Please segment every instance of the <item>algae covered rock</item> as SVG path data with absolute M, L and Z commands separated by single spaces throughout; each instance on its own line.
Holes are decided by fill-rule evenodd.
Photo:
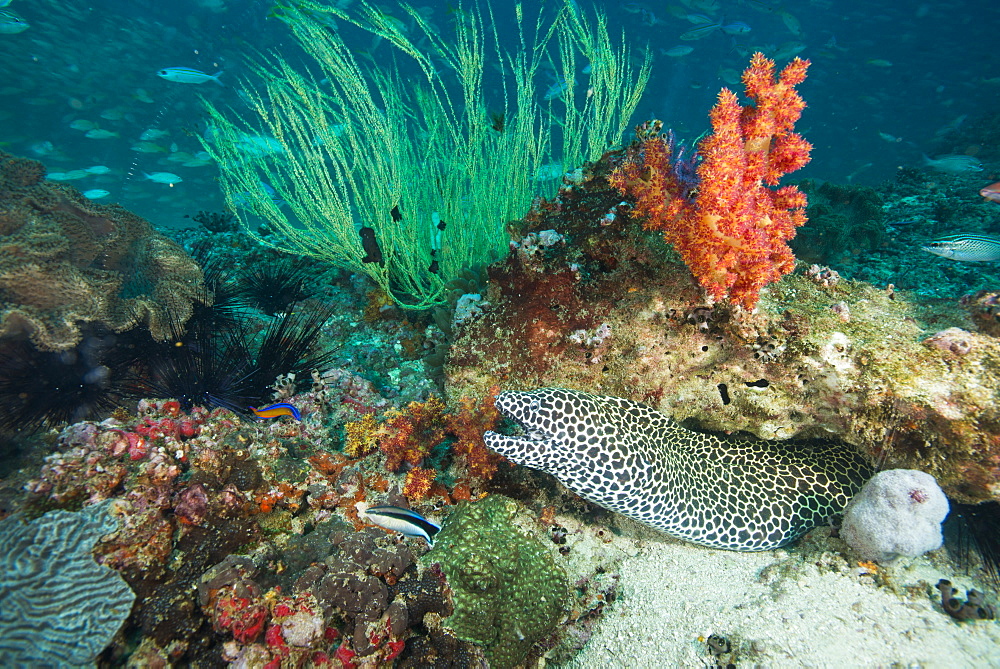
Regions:
M 453 594 L 454 613 L 443 624 L 460 638 L 483 646 L 492 669 L 512 667 L 524 661 L 530 648 L 552 632 L 562 617 L 568 591 L 566 575 L 539 540 L 516 527 L 512 521 L 518 505 L 509 498 L 493 495 L 481 501 L 460 506 L 449 518 L 436 536 L 434 549 L 424 556 L 423 562 L 440 564 Z

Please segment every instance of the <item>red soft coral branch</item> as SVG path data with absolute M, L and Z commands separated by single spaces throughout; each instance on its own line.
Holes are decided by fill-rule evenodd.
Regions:
M 634 214 L 645 217 L 648 228 L 661 230 L 710 297 L 717 300 L 725 298 L 749 310 L 756 306 L 761 288 L 791 271 L 795 263 L 787 242 L 805 221 L 806 198 L 794 185 L 773 190 L 782 176 L 807 164 L 812 146 L 792 130 L 806 104 L 793 88 L 804 80 L 809 62 L 796 58 L 775 78 L 775 62 L 756 52 L 743 76 L 746 93 L 754 104 L 743 108 L 733 92 L 723 88 L 710 115 L 713 131 L 697 148 L 702 160 L 697 169 L 698 189 L 692 198 L 673 170 L 669 140 L 661 135 L 648 136 L 610 178 L 611 184 L 635 200 Z

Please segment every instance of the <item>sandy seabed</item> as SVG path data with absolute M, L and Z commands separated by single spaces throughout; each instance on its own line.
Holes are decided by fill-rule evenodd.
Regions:
M 898 561 L 875 575 L 852 559 L 848 548 L 826 528 L 818 528 L 793 549 L 755 553 L 740 553 L 708 549 L 648 534 L 622 563 L 619 592 L 583 650 L 566 667 L 580 668 L 713 667 L 717 662 L 704 640 L 714 633 L 726 637 L 732 645 L 732 656 L 721 658 L 742 667 L 1000 667 L 1000 620 L 957 622 L 943 611 L 935 584 L 942 578 L 950 580 L 964 600 L 966 589 L 974 587 L 987 592 L 987 602 L 996 606 L 996 594 L 954 565 L 942 549 L 913 560 Z

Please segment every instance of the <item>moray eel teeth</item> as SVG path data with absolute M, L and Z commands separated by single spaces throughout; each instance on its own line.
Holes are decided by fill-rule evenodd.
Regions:
M 571 491 L 599 505 L 640 521 L 680 539 L 715 548 L 742 551 L 770 550 L 785 545 L 839 513 L 873 472 L 868 463 L 848 444 L 832 442 L 789 442 L 761 440 L 748 435 L 713 435 L 688 430 L 652 408 L 630 400 L 556 388 L 545 388 L 527 392 L 503 392 L 496 398 L 497 409 L 524 429 L 524 435 L 510 436 L 491 431 L 484 433 L 486 446 L 518 464 L 551 473 Z

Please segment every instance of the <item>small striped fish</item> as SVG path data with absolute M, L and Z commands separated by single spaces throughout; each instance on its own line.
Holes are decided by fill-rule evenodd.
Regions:
M 386 505 L 368 508 L 364 513 L 371 522 L 386 529 L 404 534 L 406 536 L 423 538 L 433 548 L 433 537 L 442 529 L 440 525 L 426 518 L 415 511 L 395 506 Z
M 289 403 L 277 403 L 261 408 L 249 407 L 250 411 L 254 413 L 257 417 L 264 419 L 274 418 L 282 416 L 290 416 L 297 421 L 301 421 L 301 415 L 298 409 L 293 405 Z
M 995 262 L 1000 261 L 1000 238 L 988 235 L 964 233 L 946 237 L 923 246 L 921 250 L 949 259 L 965 262 Z

